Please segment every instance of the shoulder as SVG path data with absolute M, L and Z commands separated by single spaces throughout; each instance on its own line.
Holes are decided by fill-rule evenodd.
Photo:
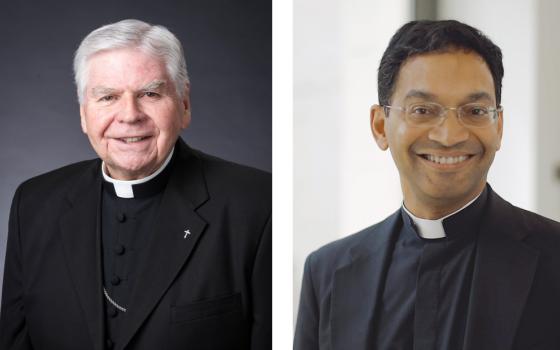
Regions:
M 60 196 L 67 192 L 85 173 L 92 173 L 99 168 L 101 163 L 99 159 L 94 159 L 71 164 L 48 172 L 31 178 L 25 181 L 18 187 L 17 192 L 22 200 L 31 199 L 40 199 L 44 200 Z
M 557 295 L 560 291 L 560 279 L 558 273 L 558 268 L 560 265 L 560 243 L 560 223 L 535 213 L 513 206 L 511 206 L 512 210 L 510 213 L 511 226 L 509 226 L 512 232 L 517 231 L 523 245 L 537 257 L 537 263 L 533 282 L 534 288 L 533 293 L 537 299 L 548 300 L 553 295 Z
M 310 254 L 307 259 L 306 264 L 311 273 L 333 272 L 340 268 L 349 264 L 354 260 L 363 255 L 368 255 L 373 253 L 374 247 L 386 244 L 389 244 L 399 212 L 393 214 L 382 221 L 343 238 L 336 240 L 321 247 Z
M 211 195 L 232 198 L 243 199 L 253 201 L 258 199 L 269 202 L 269 208 L 272 195 L 272 177 L 270 173 L 251 167 L 239 164 L 206 154 L 197 150 L 192 150 L 193 154 L 200 162 L 208 190 Z
M 309 264 L 314 267 L 324 267 L 328 269 L 348 263 L 351 258 L 351 251 L 369 236 L 375 234 L 376 228 L 377 225 L 373 225 L 358 232 L 349 235 L 345 237 L 331 242 L 321 247 L 309 254 L 308 259 Z
M 270 183 L 271 179 L 271 174 L 269 173 L 252 167 L 239 164 L 211 155 L 205 153 L 198 150 L 193 150 L 193 152 L 198 159 L 200 159 L 204 167 L 205 174 L 210 177 L 218 177 L 222 178 L 227 177 L 230 181 L 251 184 L 255 181 L 258 183 Z
M 337 272 L 365 259 L 369 259 L 375 255 L 387 249 L 396 231 L 400 210 L 384 220 L 376 224 L 350 235 L 327 244 L 309 254 L 305 262 L 302 290 L 311 291 L 312 289 L 314 295 L 321 300 L 327 300 L 331 294 L 335 277 Z
M 560 256 L 557 251 L 560 251 L 560 223 L 533 212 L 517 207 L 502 198 L 494 192 L 491 192 L 490 199 L 489 215 L 488 220 L 490 229 L 499 232 L 522 242 L 530 248 L 538 252 L 541 262 L 546 264 L 542 266 L 560 264 Z
M 524 240 L 527 244 L 534 247 L 547 254 L 557 256 L 560 249 L 560 223 L 535 213 L 513 206 L 512 206 L 518 221 L 520 220 L 519 226 L 524 230 L 525 237 Z
M 488 210 L 490 215 L 489 220 L 493 227 L 500 227 L 505 230 L 518 233 L 518 237 L 526 241 L 544 241 L 548 240 L 552 242 L 560 240 L 560 223 L 538 214 L 518 207 L 505 200 L 493 191 L 490 190 Z
M 523 221 L 523 225 L 531 231 L 536 232 L 541 232 L 549 234 L 556 236 L 560 233 L 560 222 L 551 219 L 530 211 L 520 208 L 513 206 L 514 210 L 516 210 L 519 216 Z

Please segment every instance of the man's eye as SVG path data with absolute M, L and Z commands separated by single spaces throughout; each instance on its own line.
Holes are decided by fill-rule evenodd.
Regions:
M 484 107 L 473 107 L 469 109 L 469 114 L 475 116 L 483 116 L 487 114 L 488 114 L 488 109 Z
M 428 106 L 413 106 L 410 110 L 411 114 L 416 115 L 432 115 L 436 114 L 435 108 Z
M 159 94 L 154 92 L 148 92 L 150 91 L 146 92 L 145 91 L 144 95 L 151 98 L 157 98 L 161 96 Z
M 104 96 L 99 99 L 100 102 L 109 102 L 114 100 L 115 98 L 115 96 L 111 95 L 106 95 L 108 96 Z
M 413 113 L 418 114 L 425 114 L 427 113 L 427 109 L 422 107 L 417 107 L 412 110 Z
M 478 105 L 466 105 L 462 107 L 462 111 L 461 111 L 464 116 L 474 118 L 484 118 L 488 116 L 490 112 L 490 108 L 486 106 Z

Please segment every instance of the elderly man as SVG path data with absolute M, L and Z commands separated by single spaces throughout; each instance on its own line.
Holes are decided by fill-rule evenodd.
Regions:
M 415 21 L 402 26 L 393 37 L 381 60 L 378 78 L 379 105 L 371 107 L 371 129 L 378 146 L 383 150 L 389 149 L 399 172 L 403 197 L 403 206 L 383 221 L 360 232 L 325 246 L 310 255 L 306 261 L 295 339 L 295 350 L 326 349 L 340 350 L 347 349 L 415 350 L 452 349 L 480 350 L 489 349 L 560 349 L 560 273 L 560 224 L 513 206 L 498 196 L 486 182 L 487 173 L 501 142 L 503 126 L 503 113 L 501 105 L 502 57 L 500 49 L 476 29 L 456 21 Z
M 16 191 L 10 215 L 0 326 L 0 349 L 7 349 L 193 349 L 271 349 L 271 175 L 257 170 L 227 162 L 192 149 L 179 138 L 180 131 L 188 126 L 191 119 L 188 77 L 181 44 L 166 28 L 134 20 L 126 20 L 96 29 L 83 40 L 75 55 L 74 70 L 80 104 L 81 126 L 100 159 L 76 163 L 26 181 Z

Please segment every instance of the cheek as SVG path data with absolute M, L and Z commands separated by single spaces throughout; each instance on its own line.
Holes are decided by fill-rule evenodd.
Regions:
M 168 110 L 163 113 L 160 110 L 156 118 L 153 118 L 152 120 L 158 130 L 159 135 L 171 136 L 175 135 L 179 133 L 181 128 L 181 122 L 176 110 Z
M 483 147 L 487 157 L 493 157 L 495 152 L 499 150 L 500 146 L 500 139 L 498 134 L 493 132 L 486 134 L 482 134 L 478 136 L 479 142 L 482 143 L 482 147 Z
M 110 127 L 112 119 L 111 117 L 103 115 L 99 113 L 89 113 L 86 117 L 86 122 L 88 130 L 88 135 L 96 139 L 101 139 L 104 137 L 106 130 Z
M 399 145 L 399 148 L 404 151 L 408 149 L 410 145 L 408 140 L 411 138 L 410 132 L 407 127 L 401 124 L 400 123 L 396 129 L 395 128 L 394 142 Z
M 391 138 L 390 143 L 390 147 L 394 148 L 394 156 L 399 158 L 403 161 L 409 162 L 408 158 L 411 152 L 411 149 L 416 141 L 422 136 L 416 132 L 408 127 L 403 123 L 398 123 L 400 124 L 394 126 L 390 131 Z

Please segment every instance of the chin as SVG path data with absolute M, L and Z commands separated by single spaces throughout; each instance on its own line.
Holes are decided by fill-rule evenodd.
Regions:
M 472 195 L 477 191 L 477 186 L 467 186 L 455 184 L 448 183 L 438 188 L 430 188 L 426 193 L 435 200 L 456 201 L 470 200 Z
M 122 174 L 126 174 L 130 176 L 135 176 L 139 174 L 147 173 L 144 175 L 142 177 L 148 176 L 147 172 L 149 172 L 150 166 L 153 162 L 133 162 L 127 161 L 129 162 L 113 162 L 109 163 L 111 168 L 116 169 Z

